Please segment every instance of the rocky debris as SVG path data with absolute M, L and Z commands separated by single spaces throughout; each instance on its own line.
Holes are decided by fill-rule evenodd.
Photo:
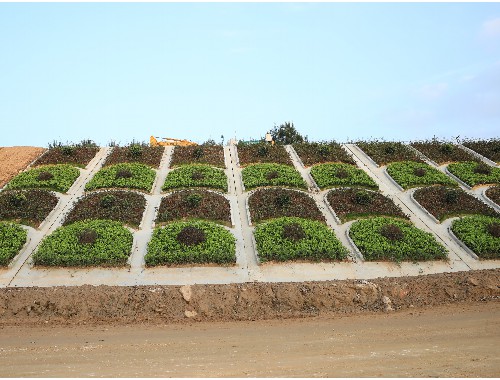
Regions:
M 384 305 L 384 311 L 388 312 L 390 311 L 394 311 L 394 308 L 392 306 L 392 302 L 390 298 L 386 296 L 383 296 L 382 299 L 382 301 Z
M 184 315 L 188 318 L 193 318 L 197 316 L 199 314 L 195 311 L 185 310 Z
M 191 285 L 184 285 L 179 289 L 185 301 L 189 303 L 191 299 L 192 295 Z

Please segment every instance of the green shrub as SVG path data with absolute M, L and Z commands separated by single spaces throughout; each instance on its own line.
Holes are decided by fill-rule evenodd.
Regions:
M 262 262 L 269 261 L 305 260 L 320 261 L 342 260 L 346 258 L 347 254 L 346 248 L 340 243 L 331 229 L 321 222 L 293 217 L 282 217 L 265 222 L 257 225 L 254 234 L 257 246 L 258 256 Z
M 388 174 L 404 189 L 425 185 L 439 184 L 453 186 L 458 186 L 456 182 L 443 173 L 427 164 L 411 161 L 406 161 L 402 162 L 396 162 L 388 165 L 387 170 Z
M 102 188 L 127 188 L 143 190 L 149 192 L 151 191 L 156 175 L 155 171 L 145 164 L 135 163 L 122 163 L 105 167 L 100 170 L 95 175 L 87 184 L 84 189 L 87 191 Z
M 367 261 L 387 260 L 399 262 L 404 261 L 415 261 L 442 260 L 446 259 L 446 251 L 444 247 L 439 244 L 431 234 L 420 230 L 414 226 L 409 222 L 399 219 L 384 217 L 376 217 L 357 221 L 353 223 L 350 228 L 349 235 L 354 243 Z
M 236 242 L 234 236 L 223 227 L 211 222 L 198 220 L 183 222 L 174 222 L 169 224 L 164 227 L 159 227 L 154 230 L 152 238 L 148 244 L 147 253 L 145 257 L 145 261 L 148 266 L 179 264 L 206 263 L 227 264 L 236 263 Z
M 287 165 L 270 163 L 262 163 L 260 164 L 255 164 L 245 167 L 242 171 L 243 182 L 246 190 L 262 186 L 287 186 L 299 188 L 305 188 L 307 187 L 299 172 L 292 167 Z
M 468 247 L 481 259 L 500 259 L 500 237 L 497 235 L 500 218 L 481 215 L 475 215 L 473 216 L 467 216 L 453 221 L 451 227 L 451 231 Z
M 482 184 L 500 183 L 500 168 L 491 167 L 481 162 L 476 162 L 468 161 L 466 162 L 453 163 L 448 166 L 448 170 L 471 187 Z
M 162 188 L 163 191 L 179 188 L 201 187 L 219 189 L 227 192 L 227 177 L 223 170 L 202 164 L 193 164 L 191 165 L 184 165 L 169 172 Z
M 27 240 L 27 232 L 17 224 L 8 222 L 0 222 L 0 266 L 7 266 L 10 262 L 19 252 L 26 242 Z
M 91 266 L 124 266 L 131 253 L 133 238 L 132 233 L 125 228 L 119 222 L 107 220 L 87 220 L 74 223 L 57 229 L 43 240 L 38 250 L 33 257 L 35 265 L 48 266 L 60 266 L 67 267 L 80 266 L 84 267 Z
M 353 186 L 359 186 L 369 188 L 378 189 L 378 185 L 362 170 L 352 165 L 341 163 L 329 163 L 317 165 L 312 167 L 310 172 L 316 183 L 321 189 L 332 187 Z
M 59 165 L 48 165 L 37 167 L 21 173 L 14 177 L 8 184 L 6 188 L 9 189 L 19 189 L 40 188 L 57 191 L 63 193 L 67 192 L 72 185 L 80 175 L 80 171 L 76 168 L 67 164 L 63 164 Z

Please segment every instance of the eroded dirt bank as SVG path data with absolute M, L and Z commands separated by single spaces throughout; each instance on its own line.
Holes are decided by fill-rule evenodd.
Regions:
M 253 283 L 222 285 L 160 286 L 115 287 L 105 286 L 58 287 L 46 288 L 0 288 L 0 325 L 63 324 L 110 324 L 148 323 L 157 324 L 200 321 L 222 321 L 300 318 L 311 316 L 327 316 L 331 314 L 352 314 L 364 312 L 397 310 L 455 303 L 460 302 L 464 303 L 500 299 L 500 269 L 440 274 L 412 277 L 384 278 L 367 281 L 355 280 L 300 283 Z

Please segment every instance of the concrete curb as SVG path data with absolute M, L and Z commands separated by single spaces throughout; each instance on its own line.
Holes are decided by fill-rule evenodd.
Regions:
M 468 190 L 472 190 L 472 187 L 453 174 L 448 170 L 448 166 L 446 164 L 446 167 L 444 169 L 445 173 L 457 182 Z
M 447 227 L 448 232 L 454 242 L 458 244 L 463 250 L 475 260 L 479 260 L 479 257 L 467 246 L 452 232 L 451 227 L 454 221 L 455 220 L 459 218 L 454 218 L 451 222 L 450 226 Z
M 387 171 L 387 167 L 383 168 L 383 170 L 384 174 L 393 186 L 394 185 L 399 191 L 404 192 L 405 192 L 405 189 L 394 180 Z
M 359 220 L 354 220 L 354 221 L 347 222 L 350 223 L 347 227 L 345 232 L 347 240 L 351 246 L 352 250 L 353 253 L 354 251 L 355 258 L 359 260 L 361 262 L 365 262 L 364 256 L 363 255 L 350 237 L 349 232 L 350 234 L 350 229 L 353 223 L 357 222 Z
M 486 204 L 491 207 L 495 210 L 499 212 L 500 212 L 500 205 L 497 204 L 486 195 L 486 191 L 490 188 L 496 186 L 494 185 L 492 186 L 490 186 L 482 190 L 481 193 L 482 197 L 483 197 Z

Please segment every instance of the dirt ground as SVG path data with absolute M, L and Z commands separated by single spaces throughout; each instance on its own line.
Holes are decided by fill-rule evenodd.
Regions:
M 433 307 L 425 307 L 387 313 L 339 314 L 301 319 L 149 325 L 151 324 L 72 326 L 49 325 L 44 327 L 6 326 L 0 328 L 0 376 L 7 377 L 375 377 L 499 377 L 500 371 L 500 301 L 483 302 L 462 302 Z
M 14 147 L 0 147 L 0 189 L 11 179 L 21 171 L 25 169 L 25 168 L 45 151 L 45 148 L 21 146 Z

